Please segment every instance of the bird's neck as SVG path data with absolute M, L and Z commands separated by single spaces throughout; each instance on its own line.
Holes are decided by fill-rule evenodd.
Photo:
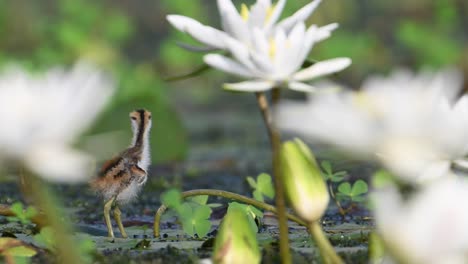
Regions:
M 150 149 L 149 144 L 150 126 L 148 126 L 140 125 L 134 132 L 131 148 L 135 149 L 139 155 L 139 164 L 138 164 L 142 169 L 147 170 L 150 163 Z

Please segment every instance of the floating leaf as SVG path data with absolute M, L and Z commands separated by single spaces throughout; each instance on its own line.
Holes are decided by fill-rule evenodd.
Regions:
M 163 204 L 170 208 L 177 210 L 181 207 L 182 202 L 182 198 L 181 193 L 179 190 L 175 189 L 172 189 L 165 192 L 161 195 L 161 200 Z
M 180 207 L 178 211 L 180 219 L 181 220 L 184 232 L 191 236 L 195 236 L 195 232 L 193 223 L 193 212 L 192 207 L 187 203 L 183 203 Z

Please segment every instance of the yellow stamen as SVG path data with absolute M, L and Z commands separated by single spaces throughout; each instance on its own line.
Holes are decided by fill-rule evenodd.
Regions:
M 265 19 L 265 23 L 267 23 L 270 19 L 276 7 L 276 4 L 272 5 L 272 6 L 268 8 Z
M 276 44 L 274 39 L 270 39 L 269 44 L 269 55 L 272 60 L 275 57 L 276 53 Z
M 354 105 L 368 113 L 374 116 L 378 116 L 380 115 L 380 111 L 377 105 L 367 93 L 360 91 L 362 92 L 357 92 L 353 93 L 352 97 L 352 101 Z
M 249 8 L 243 3 L 241 6 L 241 16 L 244 21 L 247 21 L 249 17 Z

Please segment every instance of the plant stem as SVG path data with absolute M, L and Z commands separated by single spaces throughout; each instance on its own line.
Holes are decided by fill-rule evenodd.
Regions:
M 273 206 L 268 204 L 245 196 L 230 192 L 221 190 L 211 189 L 197 189 L 184 192 L 182 192 L 182 198 L 184 199 L 188 197 L 202 195 L 206 195 L 222 197 L 229 199 L 234 200 L 257 207 L 257 208 L 272 212 L 277 214 L 277 209 Z M 154 236 L 159 238 L 160 234 L 160 223 L 161 217 L 167 208 L 165 205 L 161 205 L 158 209 L 155 216 L 154 225 Z M 308 225 L 298 217 L 287 213 L 287 218 L 303 226 L 307 227 Z
M 76 243 L 70 235 L 72 230 L 68 220 L 62 221 L 61 218 L 65 215 L 61 209 L 51 189 L 40 179 L 29 173 L 24 173 L 23 175 L 31 187 L 31 196 L 39 208 L 43 211 L 46 221 L 54 231 L 54 238 L 59 260 L 58 263 L 78 264 L 82 263 L 80 255 L 77 249 Z
M 328 264 L 342 264 L 344 263 L 342 259 L 337 255 L 333 247 L 324 233 L 318 221 L 315 221 L 309 224 L 309 231 L 319 250 L 322 258 L 323 263 Z
M 291 258 L 289 246 L 288 229 L 283 184 L 281 162 L 281 140 L 279 131 L 276 127 L 268 105 L 268 102 L 264 92 L 257 92 L 256 94 L 258 106 L 262 114 L 263 119 L 268 131 L 272 152 L 272 162 L 275 193 L 275 203 L 278 211 L 279 233 L 279 242 L 281 261 L 283 264 L 287 264 L 291 263 Z M 272 99 L 274 106 L 279 102 L 280 96 L 280 92 L 279 88 L 274 88 L 272 92 Z
M 332 184 L 329 181 L 328 185 L 330 193 L 331 196 L 337 206 L 339 210 L 340 215 L 345 216 L 346 212 L 341 205 L 341 204 L 337 198 L 335 192 L 334 192 Z

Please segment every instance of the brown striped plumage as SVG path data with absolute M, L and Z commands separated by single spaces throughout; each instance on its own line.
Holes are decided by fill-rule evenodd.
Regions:
M 104 163 L 96 178 L 92 180 L 90 184 L 92 189 L 101 194 L 106 202 L 104 210 L 104 214 L 110 237 L 114 237 L 110 222 L 109 211 L 114 205 L 114 216 L 121 232 L 125 238 L 126 234 L 121 223 L 118 205 L 129 201 L 133 199 L 147 180 L 147 172 L 150 161 L 149 138 L 149 134 L 151 126 L 151 113 L 143 109 L 131 112 L 130 115 L 133 133 L 133 138 L 130 147 L 125 150 L 117 156 Z

